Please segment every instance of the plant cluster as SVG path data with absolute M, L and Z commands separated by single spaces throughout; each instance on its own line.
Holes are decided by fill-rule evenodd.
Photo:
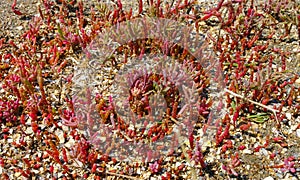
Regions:
M 290 144 L 287 136 L 282 135 L 286 127 L 295 126 L 293 133 L 300 127 L 294 120 L 299 117 L 300 108 L 299 93 L 299 72 L 290 71 L 291 62 L 299 71 L 299 44 L 294 42 L 300 41 L 300 20 L 299 3 L 292 1 L 268 0 L 265 4 L 252 0 L 221 0 L 211 8 L 199 7 L 200 3 L 196 1 L 183 0 L 164 2 L 151 0 L 147 1 L 140 0 L 135 8 L 125 9 L 126 3 L 120 0 L 107 4 L 97 1 L 87 8 L 82 1 L 52 0 L 40 0 L 37 15 L 31 17 L 27 28 L 18 38 L 0 37 L 0 72 L 1 86 L 0 105 L 1 147 L 18 149 L 0 152 L 0 163 L 3 179 L 9 179 L 14 173 L 26 178 L 40 177 L 39 171 L 44 171 L 45 177 L 54 179 L 87 178 L 101 179 L 109 175 L 127 178 L 142 177 L 136 169 L 150 170 L 150 176 L 166 179 L 181 178 L 192 178 L 210 175 L 220 176 L 221 170 L 227 175 L 233 177 L 242 177 L 247 162 L 243 152 L 250 151 L 253 156 L 267 149 L 272 153 L 267 154 L 272 165 L 260 165 L 267 171 L 289 172 L 294 175 L 299 174 L 299 159 L 298 154 L 285 155 L 282 150 L 292 148 L 297 142 Z M 115 50 L 115 56 L 109 57 L 104 65 L 112 69 L 117 69 L 128 62 L 131 57 L 138 57 L 142 60 L 144 54 L 160 53 L 175 59 L 190 71 L 199 97 L 196 106 L 198 115 L 194 129 L 189 134 L 189 142 L 171 150 L 169 155 L 152 162 L 135 162 L 119 167 L 117 159 L 109 156 L 110 147 L 118 146 L 109 138 L 112 134 L 104 134 L 103 149 L 92 146 L 100 143 L 98 138 L 89 140 L 80 129 L 87 126 L 93 128 L 99 124 L 108 124 L 124 140 L 146 138 L 137 129 L 131 130 L 128 123 L 117 115 L 112 92 L 103 91 L 98 93 L 95 98 L 91 99 L 92 89 L 87 89 L 85 100 L 78 102 L 89 107 L 83 112 L 76 112 L 77 100 L 70 97 L 72 93 L 72 66 L 80 65 L 82 56 L 90 57 L 87 49 L 100 32 L 119 23 L 132 20 L 144 16 L 171 19 L 192 27 L 196 35 L 189 40 L 195 42 L 200 39 L 201 34 L 207 31 L 207 43 L 212 45 L 218 62 L 221 66 L 217 74 L 224 75 L 224 80 L 209 77 L 203 61 L 195 59 L 194 53 L 202 53 L 203 49 L 190 52 L 188 48 L 160 39 L 145 39 L 128 42 Z M 185 120 L 180 114 L 186 107 L 182 106 L 178 89 L 170 79 L 168 86 L 159 83 L 166 77 L 162 75 L 149 72 L 138 78 L 131 76 L 125 77 L 133 85 L 128 89 L 129 95 L 130 109 L 140 117 L 152 114 L 148 99 L 160 90 L 167 104 L 167 111 L 162 121 L 151 126 L 146 135 L 153 143 L 172 131 L 173 126 Z M 225 84 L 224 104 L 220 103 L 219 109 L 226 109 L 226 114 L 218 119 L 215 125 L 216 133 L 209 148 L 202 148 L 200 132 L 204 132 L 212 119 L 210 115 L 213 104 L 209 89 L 215 79 Z M 256 142 L 237 139 L 238 135 L 250 138 L 257 129 L 276 124 L 276 133 L 270 131 L 272 127 L 267 127 L 268 135 L 263 138 L 265 142 Z M 27 16 L 18 6 L 17 0 L 11 6 L 12 14 L 21 18 Z M 218 157 L 220 162 L 212 162 L 211 156 Z M 92 116 L 91 109 L 96 109 L 97 116 Z M 90 130 L 89 135 L 97 135 L 95 130 Z M 292 44 L 292 49 L 285 48 L 285 44 Z M 148 160 L 155 155 L 148 152 Z M 9 152 L 13 152 L 19 156 L 12 157 Z
M 2 99 L 0 102 L 0 117 L 1 123 L 8 122 L 13 122 L 17 121 L 17 117 L 19 108 L 19 101 L 17 100 L 8 100 Z

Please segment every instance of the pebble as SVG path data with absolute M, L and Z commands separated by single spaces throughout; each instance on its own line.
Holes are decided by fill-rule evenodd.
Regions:
M 33 169 L 32 168 L 32 172 L 36 174 L 39 174 L 41 172 L 39 170 Z
M 274 178 L 270 176 L 269 176 L 265 178 L 263 179 L 265 180 L 274 180 Z
M 33 131 L 31 127 L 29 128 L 28 128 L 25 130 L 26 134 L 33 134 Z
M 14 175 L 14 177 L 20 177 L 21 175 L 21 173 L 20 172 L 16 172 Z
M 8 144 L 13 142 L 14 140 L 12 138 L 8 138 L 7 141 Z
M 247 154 L 252 154 L 252 151 L 248 149 L 246 149 L 242 151 L 244 152 L 242 153 Z
M 287 173 L 284 178 L 286 180 L 297 180 L 299 178 L 294 177 L 289 173 Z
M 294 82 L 300 85 L 300 78 L 299 78 Z
M 278 178 L 279 179 L 283 179 L 283 177 L 282 173 L 277 172 L 276 175 Z
M 297 130 L 298 126 L 299 125 L 295 124 L 290 126 L 292 127 L 291 128 L 290 127 L 291 131 L 293 131 Z
M 283 107 L 282 110 L 284 112 L 286 112 L 288 109 L 285 107 Z
M 143 174 L 142 178 L 149 179 L 151 175 L 151 172 L 146 172 L 148 173 Z
M 63 144 L 65 142 L 64 133 L 62 131 L 58 131 L 60 132 L 57 132 L 58 136 L 60 142 L 58 143 Z
M 23 26 L 17 26 L 16 29 L 20 31 L 21 30 L 23 29 Z
M 176 162 L 176 165 L 174 166 L 178 167 L 183 163 L 179 162 Z
M 300 137 L 300 129 L 297 129 L 296 131 L 296 135 L 299 139 Z
M 74 146 L 74 144 L 76 144 L 74 139 L 69 139 L 69 141 L 68 142 L 64 144 L 64 146 L 70 149 L 70 148 Z
M 138 168 L 136 172 L 136 173 L 140 175 L 142 173 L 140 168 Z
M 281 152 L 283 154 L 284 154 L 288 151 L 287 148 L 283 148 Z
M 254 137 L 250 137 L 250 143 L 252 144 L 256 142 L 258 140 Z
M 265 148 L 261 148 L 260 151 L 261 154 L 265 156 L 268 156 L 268 152 Z
M 291 113 L 286 113 L 286 118 L 289 120 L 291 120 L 292 117 Z

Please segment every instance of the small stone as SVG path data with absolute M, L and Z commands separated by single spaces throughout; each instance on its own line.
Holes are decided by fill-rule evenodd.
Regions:
M 8 138 L 7 141 L 7 143 L 12 143 L 14 140 L 12 138 Z
M 261 154 L 265 156 L 268 156 L 268 152 L 265 148 L 261 148 L 260 151 Z
M 32 128 L 27 128 L 25 132 L 27 133 L 25 134 L 33 134 L 33 132 Z
M 21 30 L 23 29 L 23 26 L 17 26 L 16 29 L 20 31 Z
M 286 118 L 289 120 L 291 120 L 292 115 L 290 114 L 292 113 L 286 113 Z
M 283 174 L 281 172 L 277 172 L 276 175 L 279 179 L 283 179 Z
M 251 144 L 256 143 L 257 139 L 254 137 L 250 137 L 250 142 L 253 143 Z
M 205 141 L 202 146 L 203 151 L 205 151 L 207 148 L 212 147 L 212 143 L 209 139 L 208 141 Z
M 13 175 L 16 177 L 20 177 L 21 176 L 21 172 L 17 172 Z
M 265 178 L 263 179 L 265 180 L 274 180 L 274 178 L 270 176 L 269 176 Z
M 244 152 L 242 153 L 247 154 L 252 154 L 252 151 L 248 149 L 246 149 L 242 151 Z
M 299 78 L 294 82 L 300 85 L 300 78 Z
M 70 148 L 74 146 L 75 142 L 75 140 L 71 139 L 70 138 L 68 142 L 64 144 L 65 147 Z
M 35 174 L 39 174 L 41 172 L 38 170 L 34 169 L 30 170 Z
M 141 173 L 141 169 L 139 167 L 136 172 L 136 173 L 140 175 Z
M 61 124 L 63 123 L 58 122 L 60 123 L 59 126 L 61 126 L 63 131 L 66 131 L 64 132 L 69 131 L 70 127 L 63 125 Z
M 285 154 L 287 152 L 287 148 L 283 148 L 281 152 L 283 154 Z
M 179 162 L 176 162 L 176 165 L 174 166 L 178 167 L 183 163 Z
M 146 179 L 149 179 L 151 175 L 151 172 L 148 172 L 144 174 L 143 175 L 142 177 Z
M 282 110 L 284 112 L 286 112 L 288 109 L 285 107 L 283 107 Z
M 61 144 L 65 142 L 65 140 L 63 132 L 58 132 L 57 135 L 58 133 L 58 137 Z
M 299 139 L 300 137 L 300 129 L 297 129 L 296 131 L 296 135 Z
M 298 126 L 299 125 L 295 124 L 290 126 L 292 127 L 291 128 L 290 127 L 291 131 L 293 131 L 297 130 Z

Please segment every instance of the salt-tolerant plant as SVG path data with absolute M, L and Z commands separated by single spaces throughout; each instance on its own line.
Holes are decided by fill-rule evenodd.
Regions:
M 244 135 L 253 130 L 253 126 L 276 121 L 277 129 L 287 119 L 284 111 L 287 107 L 296 114 L 300 110 L 298 101 L 299 89 L 295 84 L 300 75 L 289 72 L 288 60 L 299 52 L 293 52 L 284 48 L 281 41 L 293 41 L 288 37 L 295 34 L 295 28 L 300 39 L 300 19 L 297 2 L 272 0 L 267 1 L 261 5 L 256 1 L 242 1 L 238 0 L 226 1 L 221 0 L 212 8 L 203 12 L 198 10 L 197 1 L 175 1 L 171 3 L 159 1 L 139 1 L 136 13 L 133 9 L 126 10 L 124 1 L 117 1 L 115 7 L 98 3 L 89 11 L 83 2 L 69 1 L 58 1 L 42 0 L 38 7 L 38 15 L 32 18 L 26 31 L 18 38 L 5 37 L 0 40 L 0 76 L 2 87 L 0 101 L 0 116 L 2 132 L 3 139 L 11 138 L 10 127 L 15 133 L 30 127 L 34 133 L 28 138 L 35 140 L 34 144 L 46 144 L 46 150 L 41 150 L 45 160 L 49 155 L 53 160 L 49 166 L 49 172 L 52 177 L 56 177 L 57 164 L 68 178 L 76 178 L 76 172 L 72 176 L 69 172 L 72 166 L 68 162 L 76 159 L 83 163 L 85 172 L 84 177 L 93 176 L 100 179 L 105 176 L 99 172 L 110 173 L 117 177 L 118 173 L 109 172 L 100 162 L 108 162 L 110 158 L 93 149 L 92 145 L 97 138 L 87 141 L 78 128 L 88 118 L 91 127 L 96 124 L 98 119 L 92 116 L 76 116 L 70 98 L 64 98 L 68 92 L 61 91 L 60 95 L 52 94 L 51 85 L 65 76 L 71 66 L 75 65 L 79 61 L 69 57 L 84 52 L 92 40 L 105 28 L 143 16 L 147 16 L 172 19 L 177 21 L 190 23 L 199 31 L 205 23 L 219 26 L 219 33 L 208 35 L 215 48 L 215 52 L 222 67 L 218 73 L 224 75 L 227 88 L 226 96 L 226 103 L 220 104 L 219 110 L 225 105 L 228 109 L 227 115 L 220 118 L 213 143 L 218 148 L 226 161 L 223 168 L 229 174 L 235 175 L 240 174 L 237 170 L 245 167 L 240 162 L 241 155 L 237 157 L 235 150 L 242 151 L 253 145 L 251 143 L 235 147 L 237 142 L 233 143 L 232 138 L 235 132 L 240 131 Z M 163 53 L 167 56 L 178 59 L 182 62 L 192 66 L 189 70 L 194 72 L 193 79 L 198 86 L 199 94 L 204 96 L 211 93 L 204 90 L 210 85 L 209 80 L 199 62 L 195 62 L 188 52 L 185 45 L 181 47 L 165 41 L 156 39 L 152 40 L 146 39 L 129 43 L 117 48 L 116 53 L 124 55 L 123 62 L 127 63 L 133 55 L 141 58 L 150 51 Z M 143 134 L 128 128 L 128 124 L 117 115 L 112 97 L 107 98 L 101 92 L 95 99 L 95 106 L 99 113 L 100 121 L 107 124 L 120 132 L 124 132 L 123 139 L 138 139 L 136 135 Z M 180 118 L 184 119 L 184 109 L 189 107 L 184 106 L 170 98 L 168 110 L 169 121 L 164 124 L 153 125 L 148 135 L 153 142 L 172 131 L 171 125 L 180 124 Z M 157 91 L 156 87 L 146 88 L 142 84 L 147 81 L 139 79 L 132 86 L 131 99 L 131 106 L 141 116 L 151 112 L 148 107 L 151 96 L 142 90 Z M 32 170 L 38 168 L 41 162 L 35 163 L 39 158 L 30 161 L 27 156 L 12 160 L 4 154 L 1 154 L 0 165 L 12 169 L 26 178 L 33 178 L 36 171 Z M 202 152 L 202 146 L 194 142 L 199 139 L 198 134 L 189 133 L 188 155 L 203 168 L 208 165 L 205 161 L 207 154 Z M 198 125 L 211 120 L 210 109 L 212 105 L 208 95 L 197 102 L 196 107 L 199 114 Z M 283 162 L 275 168 L 283 172 L 297 173 L 297 159 L 279 154 L 272 158 L 282 158 Z M 255 147 L 254 151 L 259 151 L 264 147 L 271 147 L 277 144 L 281 147 L 290 147 L 286 139 L 270 134 L 265 143 Z M 69 139 L 75 140 L 75 145 L 71 149 L 66 147 L 54 138 L 53 129 L 62 129 L 61 122 L 63 127 L 68 126 L 72 128 L 64 133 L 65 142 Z M 26 139 L 28 132 L 22 132 L 21 138 L 12 144 L 22 154 L 29 144 Z M 12 15 L 29 18 L 30 15 L 18 9 L 20 3 L 14 0 L 11 7 Z M 157 168 L 157 164 L 161 166 L 165 162 L 148 165 L 153 174 L 159 176 L 162 168 Z M 180 169 L 173 174 L 167 173 L 162 177 L 167 179 L 180 177 Z M 112 59 L 112 67 L 118 68 L 118 58 Z M 8 170 L 4 167 L 3 178 L 8 179 Z M 107 140 L 106 145 L 112 142 L 108 138 L 110 134 L 103 135 Z M 20 161 L 24 165 L 24 169 L 20 168 L 16 161 Z M 95 131 L 91 131 L 90 135 L 96 135 Z M 68 85 L 61 83 L 60 88 Z M 149 157 L 156 155 L 149 153 Z M 146 78 L 154 76 L 149 74 Z M 164 96 L 168 96 L 167 90 Z M 173 149 L 172 153 L 178 153 Z M 277 42 L 274 47 L 273 41 Z M 208 127 L 204 125 L 203 130 Z M 33 146 L 31 152 L 35 151 Z
M 267 168 L 273 168 L 284 173 L 288 172 L 293 173 L 293 174 L 297 172 L 296 168 L 297 160 L 294 156 L 290 156 L 286 158 L 284 158 L 283 163 L 284 164 L 274 165 L 267 166 Z
M 238 153 L 235 153 L 235 155 L 232 155 L 231 158 L 230 162 L 226 165 L 223 164 L 222 167 L 223 170 L 227 171 L 230 175 L 232 174 L 236 176 L 238 176 L 238 174 L 235 170 L 234 168 L 238 167 L 241 163 L 241 161 L 239 159 Z
M 160 170 L 160 164 L 156 161 L 153 163 L 149 163 L 149 167 L 152 173 L 158 173 Z
M 292 161 L 296 159 L 292 156 L 290 157 L 284 159 L 284 164 L 283 168 L 279 169 L 283 172 L 287 172 L 286 171 L 293 173 L 297 172 L 296 171 L 295 166 L 295 162 Z
M 10 123 L 16 122 L 18 118 L 17 117 L 20 106 L 18 98 L 17 100 L 14 100 L 0 99 L 0 121 L 1 123 L 12 122 Z
M 199 142 L 196 143 L 195 152 L 193 154 L 192 158 L 190 158 L 196 162 L 196 164 L 200 163 L 200 164 L 203 169 L 207 167 L 207 165 L 204 160 L 204 156 L 202 152 L 201 147 L 199 144 Z

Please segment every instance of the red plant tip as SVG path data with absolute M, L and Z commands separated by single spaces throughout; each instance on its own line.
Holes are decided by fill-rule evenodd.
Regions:
M 200 164 L 202 168 L 206 168 L 207 165 L 206 164 L 204 160 L 204 156 L 202 152 L 201 146 L 200 146 L 199 142 L 196 142 L 196 146 L 195 151 L 192 157 L 192 158 L 196 163 L 200 163 Z
M 254 148 L 254 152 L 259 152 L 262 147 L 263 146 L 258 146 Z
M 120 10 L 122 10 L 122 4 L 121 0 L 117 0 L 117 3 Z
M 49 168 L 50 173 L 52 174 L 54 171 L 54 167 L 51 165 Z
M 284 164 L 282 169 L 281 167 L 281 171 L 283 172 L 287 172 L 288 171 L 292 173 L 295 173 L 296 171 L 295 167 L 293 166 L 295 166 L 295 162 L 293 162 L 294 158 L 293 156 L 289 157 L 284 159 Z
M 139 14 L 141 14 L 143 10 L 143 1 L 141 0 L 139 0 Z
M 160 165 L 156 160 L 154 163 L 150 163 L 149 166 L 150 169 L 152 173 L 158 173 L 160 169 Z
M 251 123 L 249 122 L 246 124 L 244 124 L 240 126 L 240 130 L 245 131 L 249 129 L 251 125 Z
M 0 166 L 3 168 L 5 166 L 4 159 L 2 158 L 0 158 Z
M 272 152 L 274 153 L 270 154 L 270 159 L 274 159 L 274 158 L 276 155 L 276 153 Z
M 14 14 L 19 15 L 19 16 L 24 14 L 22 13 L 18 10 L 15 8 L 17 1 L 15 0 L 14 1 L 11 7 L 11 8 Z
M 238 148 L 238 150 L 243 150 L 247 147 L 244 145 L 240 145 Z
M 282 137 L 274 137 L 273 140 L 275 143 L 281 143 L 283 139 Z
M 194 149 L 194 136 L 192 132 L 189 137 L 189 141 L 191 149 Z

